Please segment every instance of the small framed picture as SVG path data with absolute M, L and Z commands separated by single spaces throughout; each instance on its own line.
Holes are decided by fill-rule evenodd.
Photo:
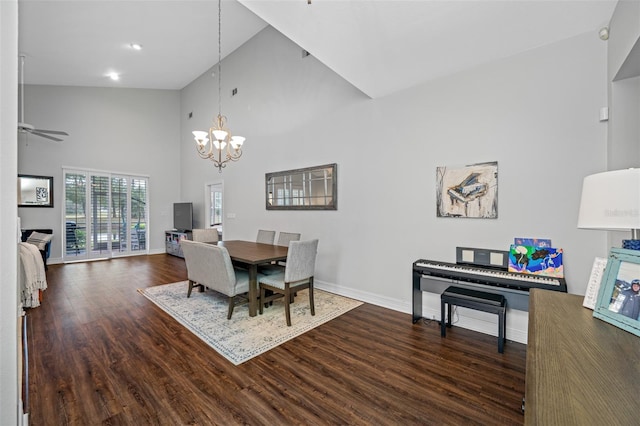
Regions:
M 597 318 L 614 325 L 640 337 L 640 251 L 612 248 L 607 262 L 593 315 Z

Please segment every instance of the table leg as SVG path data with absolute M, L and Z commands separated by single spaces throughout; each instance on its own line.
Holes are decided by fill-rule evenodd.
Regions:
M 258 299 L 258 294 L 257 271 L 257 265 L 249 265 L 248 273 L 249 271 L 249 314 L 251 318 L 257 315 Z

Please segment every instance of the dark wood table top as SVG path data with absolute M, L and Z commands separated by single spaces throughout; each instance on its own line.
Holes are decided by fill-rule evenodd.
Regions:
M 532 289 L 530 297 L 526 376 L 525 425 L 624 425 L 639 424 L 640 390 L 640 338 L 613 325 L 593 317 L 593 311 L 581 305 L 585 297 L 546 290 Z
M 260 264 L 269 263 L 273 261 L 286 260 L 288 251 L 288 247 L 240 240 L 219 241 L 218 246 L 222 246 L 227 249 L 232 260 L 252 265 L 256 265 Z

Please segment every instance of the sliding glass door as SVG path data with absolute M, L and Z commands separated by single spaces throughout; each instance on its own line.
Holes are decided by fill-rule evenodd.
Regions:
M 64 261 L 96 259 L 147 252 L 148 178 L 101 172 L 74 170 L 64 170 L 65 230 L 65 245 Z

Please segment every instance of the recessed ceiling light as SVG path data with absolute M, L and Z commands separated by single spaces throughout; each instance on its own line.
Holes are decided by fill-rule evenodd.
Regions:
M 108 74 L 108 77 L 112 80 L 116 81 L 119 80 L 119 74 L 115 72 L 112 72 Z
M 132 49 L 137 50 L 142 50 L 142 45 L 137 43 L 131 43 L 130 46 Z

